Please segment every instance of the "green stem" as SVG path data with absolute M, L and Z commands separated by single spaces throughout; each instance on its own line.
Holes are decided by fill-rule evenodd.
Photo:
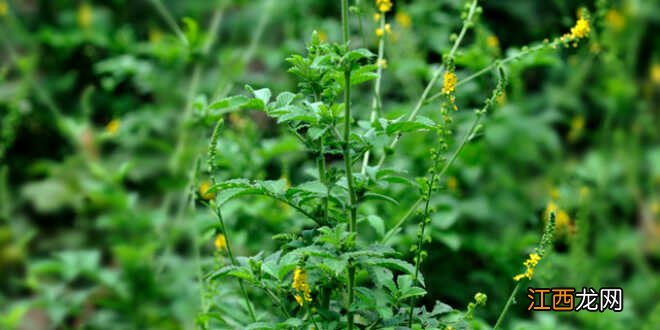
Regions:
M 234 257 L 231 247 L 229 235 L 225 225 L 219 205 L 215 206 L 215 212 L 220 224 L 220 228 L 222 233 L 225 237 L 227 253 L 233 266 L 237 266 L 239 264 Z M 239 287 L 244 299 L 247 306 L 248 311 L 253 322 L 256 322 L 256 317 L 255 312 L 251 303 L 247 292 L 244 286 L 242 279 L 238 279 Z
M 414 281 L 417 281 L 419 275 L 421 264 L 421 255 L 427 219 L 429 215 L 429 206 L 434 184 L 436 177 L 435 171 L 431 176 L 429 187 L 427 192 L 425 205 L 422 222 L 421 232 L 417 242 L 417 246 L 415 258 L 415 272 Z M 410 297 L 408 327 L 410 328 L 412 327 L 412 323 L 414 307 L 416 301 L 415 297 Z
M 320 143 L 319 154 L 317 160 L 319 172 L 319 179 L 326 188 L 326 196 L 322 198 L 323 208 L 323 219 L 324 219 L 323 223 L 327 225 L 329 218 L 328 214 L 329 212 L 329 198 L 330 190 L 327 185 L 326 174 L 326 163 L 324 151 L 324 137 L 320 137 Z
M 521 285 L 521 282 L 518 282 L 514 288 L 506 303 L 504 308 L 500 314 L 493 329 L 493 330 L 497 330 L 501 324 L 509 309 L 515 298 L 515 296 Z
M 352 234 L 357 232 L 356 223 L 356 195 L 354 189 L 352 173 L 352 161 L 350 153 L 351 106 L 350 99 L 351 66 L 349 66 L 344 69 L 344 102 L 345 110 L 344 127 L 343 150 L 343 155 L 349 195 L 349 230 Z M 351 309 L 354 299 L 355 266 L 350 265 L 348 269 L 348 297 L 347 308 L 348 312 L 347 316 L 348 330 L 352 330 L 354 323 L 354 315 Z M 341 0 L 343 39 L 344 44 L 348 49 L 349 45 L 348 5 L 348 0 Z
M 384 35 L 380 38 L 379 42 L 377 63 L 378 67 L 377 72 L 377 76 L 374 87 L 374 95 L 372 101 L 372 109 L 370 117 L 370 121 L 372 125 L 375 123 L 382 110 L 381 88 L 381 84 L 383 68 L 382 61 L 384 57 L 385 39 L 386 39 Z M 370 151 L 368 150 L 364 155 L 361 172 L 364 174 L 366 173 L 366 169 L 368 165 L 370 156 Z M 381 13 L 380 26 L 381 31 L 385 31 L 385 15 Z
M 190 44 L 183 32 L 180 28 L 171 14 L 164 5 L 161 0 L 151 0 L 151 2 L 167 24 L 174 32 L 183 44 L 187 46 Z

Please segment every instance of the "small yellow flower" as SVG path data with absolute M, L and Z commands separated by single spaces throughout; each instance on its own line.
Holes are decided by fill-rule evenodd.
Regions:
M 659 84 L 660 86 L 660 63 L 655 63 L 657 64 L 653 64 L 650 69 L 650 77 L 651 81 L 655 84 Z
M 381 17 L 382 17 L 380 13 L 374 13 L 373 18 L 375 22 L 376 20 L 376 22 L 380 21 Z
M 569 227 L 570 225 L 570 217 L 567 212 L 563 210 L 559 210 L 556 215 L 556 225 L 557 231 L 560 231 Z
M 319 31 L 318 34 L 319 40 L 322 42 L 326 42 L 328 39 L 327 34 L 323 31 Z
M 404 28 L 410 28 L 412 24 L 412 21 L 410 15 L 405 12 L 400 11 L 402 12 L 398 12 L 395 16 L 395 20 L 397 24 Z
M 387 60 L 385 59 L 379 59 L 376 64 L 377 64 L 377 66 L 383 69 L 387 69 L 388 65 Z
M 0 1 L 0 17 L 5 16 L 8 14 L 8 6 L 6 2 L 7 1 Z
M 149 42 L 152 43 L 158 43 L 161 39 L 162 41 L 162 32 L 158 29 L 153 28 L 149 30 Z
M 590 26 L 589 21 L 582 16 L 577 20 L 577 21 L 575 25 L 571 28 L 570 33 L 568 36 L 569 39 L 580 39 L 584 38 L 589 35 L 590 30 Z
M 226 250 L 227 248 L 227 243 L 226 238 L 224 234 L 218 234 L 215 239 L 214 244 L 217 250 Z
M 241 117 L 237 112 L 233 112 L 229 114 L 229 120 L 233 126 L 240 130 L 244 129 L 246 125 L 246 120 Z M 321 40 L 321 35 L 319 32 L 319 40 Z
M 551 201 L 547 204 L 545 211 L 545 219 L 549 219 L 551 213 L 557 213 L 559 208 L 558 208 L 557 204 Z
M 384 30 L 381 28 L 377 28 L 375 32 L 377 36 L 379 38 L 383 36 L 384 32 L 388 33 L 389 34 L 392 32 L 390 24 L 385 24 L 384 26 Z
M 523 264 L 526 268 L 525 272 L 517 275 L 512 278 L 516 281 L 519 281 L 525 277 L 531 280 L 533 276 L 535 267 L 541 259 L 540 255 L 537 253 L 531 253 L 528 258 Z
M 507 97 L 506 92 L 503 92 L 503 93 L 496 97 L 496 101 L 498 105 L 504 105 L 506 103 L 507 99 Z
M 121 121 L 118 119 L 113 119 L 106 125 L 105 129 L 109 134 L 114 135 L 118 132 L 121 126 Z
M 498 37 L 494 35 L 491 35 L 487 37 L 486 42 L 489 47 L 493 49 L 499 49 L 499 41 Z
M 205 181 L 201 183 L 199 187 L 198 192 L 201 197 L 206 200 L 211 200 L 215 198 L 215 193 L 210 191 L 208 190 L 210 190 L 212 186 L 211 182 L 207 181 Z
M 311 293 L 307 277 L 307 274 L 302 268 L 298 267 L 294 270 L 293 278 L 292 287 L 297 292 L 294 296 L 295 299 L 300 306 L 303 306 L 305 302 L 312 302 Z
M 609 9 L 611 10 L 608 10 L 605 16 L 605 21 L 608 26 L 614 30 L 619 31 L 624 27 L 625 23 L 625 19 L 623 15 L 617 10 L 613 9 Z
M 392 3 L 391 0 L 376 0 L 376 5 L 379 11 L 383 13 L 388 12 L 390 11 L 392 7 Z
M 447 180 L 447 188 L 452 191 L 456 191 L 458 187 L 458 180 L 453 176 L 449 176 Z
M 87 28 L 91 25 L 93 18 L 93 12 L 92 8 L 89 4 L 85 2 L 78 7 L 77 15 L 77 19 L 79 27 L 83 28 Z
M 442 93 L 447 94 L 447 95 L 453 93 L 455 90 L 456 85 L 457 81 L 457 77 L 455 73 L 452 71 L 445 71 L 444 76 L 444 82 L 443 86 Z
M 572 118 L 571 122 L 571 126 L 570 130 L 568 134 L 568 140 L 572 142 L 577 140 L 582 134 L 585 126 L 585 120 L 584 116 L 579 115 L 581 116 L 576 116 Z

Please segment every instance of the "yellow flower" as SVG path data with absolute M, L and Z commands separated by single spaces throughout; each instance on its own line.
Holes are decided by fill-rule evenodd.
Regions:
M 656 63 L 657 64 L 653 64 L 650 70 L 650 78 L 652 82 L 656 84 L 660 84 L 660 64 Z
M 392 7 L 392 3 L 391 0 L 376 0 L 376 5 L 379 11 L 383 13 L 388 12 L 390 11 Z
M 79 27 L 83 28 L 87 28 L 91 25 L 93 17 L 93 13 L 92 8 L 89 4 L 85 2 L 78 7 L 77 15 L 77 19 Z
M 618 11 L 614 9 L 609 9 L 611 10 L 608 10 L 605 16 L 605 20 L 608 26 L 614 30 L 620 31 L 624 26 L 625 24 L 625 19 L 623 15 Z
M 590 30 L 590 26 L 589 21 L 582 16 L 581 16 L 576 23 L 570 30 L 570 34 L 568 34 L 568 38 L 573 39 L 580 39 L 584 38 L 589 35 Z
M 113 119 L 106 125 L 105 129 L 109 134 L 114 135 L 118 132 L 121 126 L 121 121 L 118 119 Z
M 162 38 L 162 32 L 158 29 L 153 29 L 153 28 L 149 30 L 149 41 L 152 43 L 158 43 Z
M 210 191 L 208 190 L 210 190 L 212 186 L 211 182 L 207 181 L 203 181 L 200 185 L 198 190 L 199 194 L 203 199 L 207 200 L 211 200 L 215 198 L 215 193 Z
M 498 37 L 494 35 L 491 35 L 487 37 L 486 41 L 488 46 L 492 48 L 493 49 L 498 49 L 499 47 L 499 41 Z
M 536 266 L 541 259 L 540 255 L 537 253 L 531 253 L 528 258 L 523 264 L 526 268 L 525 272 L 517 275 L 512 278 L 516 281 L 519 281 L 525 277 L 531 280 L 533 276 L 534 270 Z
M 568 140 L 570 141 L 574 141 L 578 139 L 582 134 L 583 130 L 585 126 L 585 120 L 584 116 L 577 116 L 572 118 L 571 122 L 571 126 L 570 130 L 568 134 Z
M 445 71 L 444 76 L 444 82 L 443 86 L 442 93 L 446 94 L 450 94 L 454 92 L 455 90 L 456 85 L 457 81 L 457 77 L 455 73 L 452 71 Z
M 385 24 L 384 26 L 384 30 L 381 28 L 377 28 L 375 32 L 376 32 L 377 37 L 379 37 L 379 38 L 383 36 L 384 32 L 387 32 L 389 35 L 392 31 L 391 30 L 391 25 L 389 24 Z
M 559 231 L 562 229 L 567 228 L 570 224 L 570 217 L 567 212 L 563 210 L 559 210 L 556 215 L 556 230 Z
M 8 6 L 6 2 L 7 1 L 0 1 L 0 17 L 5 16 L 7 15 L 8 11 Z
M 555 217 L 556 233 L 571 234 L 571 225 L 572 227 L 571 219 L 569 215 L 566 211 L 561 209 L 558 205 L 551 201 L 548 204 L 545 211 L 545 221 L 549 221 L 551 213 L 555 212 Z
M 306 302 L 312 302 L 309 284 L 307 278 L 307 274 L 302 268 L 298 267 L 294 270 L 293 278 L 292 287 L 297 292 L 294 296 L 294 298 L 301 307 Z
M 379 13 L 374 13 L 373 18 L 375 22 L 376 20 L 376 22 L 380 21 L 381 17 L 381 14 Z
M 558 210 L 558 207 L 554 202 L 550 201 L 547 205 L 545 211 L 545 219 L 549 219 L 550 218 L 550 214 L 554 212 L 556 214 Z
M 377 66 L 383 69 L 387 69 L 388 65 L 387 60 L 385 59 L 379 59 L 376 64 L 377 64 Z
M 405 12 L 398 12 L 395 16 L 395 21 L 402 27 L 406 28 L 410 28 L 412 24 L 412 21 L 410 15 Z
M 506 92 L 503 92 L 502 94 L 496 97 L 496 101 L 498 105 L 502 105 L 505 104 L 507 99 Z
M 458 186 L 458 180 L 453 176 L 449 176 L 447 180 L 447 188 L 452 191 L 456 191 Z
M 225 250 L 227 249 L 227 245 L 226 236 L 225 238 L 224 234 L 218 234 L 215 239 L 214 244 L 217 250 Z

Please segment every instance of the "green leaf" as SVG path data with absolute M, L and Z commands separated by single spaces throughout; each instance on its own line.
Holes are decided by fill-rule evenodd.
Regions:
M 368 192 L 364 194 L 363 199 L 367 199 L 372 198 L 380 199 L 394 204 L 395 205 L 399 205 L 399 202 L 393 198 L 385 195 L 372 192 Z
M 405 261 L 399 259 L 389 258 L 367 258 L 364 263 L 370 266 L 378 266 L 385 267 L 389 269 L 397 270 L 409 274 L 414 274 L 415 270 L 413 265 Z
M 367 65 L 361 67 L 356 70 L 352 71 L 351 76 L 351 85 L 356 85 L 378 78 L 378 73 L 374 72 L 378 67 L 375 65 Z
M 385 225 L 383 219 L 378 216 L 374 215 L 370 215 L 366 218 L 368 222 L 374 230 L 378 233 L 379 237 L 383 237 L 385 233 Z
M 271 96 L 272 94 L 270 90 L 271 89 L 266 88 L 255 90 L 250 86 L 246 84 L 246 89 L 252 93 L 256 99 L 260 100 L 265 105 L 267 105 L 270 101 Z
M 405 300 L 413 297 L 417 297 L 426 295 L 427 291 L 419 287 L 411 287 L 401 292 L 400 300 Z
M 252 99 L 247 97 L 243 95 L 237 95 L 235 96 L 228 97 L 215 102 L 208 106 L 207 110 L 209 110 L 215 115 L 219 115 L 244 109 L 264 110 L 264 104 L 262 100 L 256 99 Z
M 425 117 L 420 116 L 414 121 L 402 121 L 394 123 L 389 124 L 386 129 L 387 134 L 392 135 L 396 133 L 403 133 L 417 131 L 434 129 L 436 127 L 436 123 Z
M 309 181 L 301 184 L 290 189 L 288 190 L 297 190 L 312 193 L 320 197 L 324 197 L 327 196 L 327 188 L 324 184 L 317 180 L 315 181 Z
M 344 55 L 344 61 L 350 63 L 355 63 L 362 59 L 374 57 L 376 55 L 373 53 L 365 48 L 358 48 L 360 49 L 355 49 L 348 52 Z
M 288 92 L 282 92 L 277 96 L 276 101 L 272 104 L 274 109 L 275 108 L 280 108 L 289 105 L 294 100 L 296 96 L 294 93 Z

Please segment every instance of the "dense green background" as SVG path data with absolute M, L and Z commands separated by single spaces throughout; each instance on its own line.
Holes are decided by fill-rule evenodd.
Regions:
M 199 309 L 198 265 L 214 269 L 220 256 L 213 254 L 214 217 L 202 206 L 194 212 L 181 212 L 189 191 L 205 179 L 195 160 L 204 153 L 212 127 L 194 117 L 200 103 L 244 91 L 243 86 L 270 87 L 275 93 L 296 88 L 284 58 L 303 51 L 314 29 L 329 41 L 340 41 L 339 2 L 311 0 L 215 1 L 167 1 L 163 3 L 191 44 L 184 45 L 150 1 L 21 1 L 0 2 L 0 266 L 0 328 L 34 329 L 192 329 Z M 592 35 L 577 47 L 541 52 L 506 65 L 511 80 L 506 94 L 485 122 L 484 134 L 467 146 L 450 173 L 447 188 L 436 195 L 430 256 L 423 268 L 429 292 L 424 302 L 430 306 L 437 299 L 462 310 L 478 291 L 488 294 L 488 303 L 476 316 L 493 325 L 513 286 L 512 276 L 520 272 L 522 261 L 539 239 L 547 203 L 554 202 L 569 218 L 559 230 L 556 251 L 539 265 L 533 287 L 622 287 L 626 293 L 623 313 L 528 313 L 525 302 L 513 306 L 507 329 L 657 329 L 660 324 L 660 156 L 658 108 L 660 89 L 660 4 L 654 0 L 595 1 L 540 1 L 485 0 L 481 20 L 468 35 L 457 61 L 459 79 L 527 45 L 558 37 L 569 30 L 581 5 L 592 14 Z M 460 29 L 462 1 L 396 1 L 391 17 L 393 32 L 385 47 L 388 66 L 383 81 L 384 109 L 390 119 L 410 111 L 429 78 L 431 65 L 438 63 L 451 45 L 449 35 Z M 227 116 L 228 125 L 221 137 L 222 178 L 280 179 L 301 183 L 314 164 L 297 141 L 260 112 L 246 111 Z M 236 254 L 244 256 L 278 248 L 271 235 L 300 230 L 306 223 L 293 211 L 264 198 L 247 198 L 229 203 L 225 210 L 228 225 L 233 231 Z M 416 133 L 404 137 L 388 166 L 408 171 L 411 177 L 423 175 L 430 164 L 428 153 L 435 143 L 430 135 Z M 460 126 L 493 86 L 493 76 L 486 75 L 460 87 L 456 96 L 462 110 L 454 114 Z M 354 15 L 352 45 L 376 50 L 372 1 L 358 1 L 363 13 L 360 24 Z M 383 214 L 388 229 L 417 197 L 417 191 L 389 190 L 403 206 L 364 205 Z M 205 57 L 200 44 L 215 9 L 223 12 L 214 46 Z M 369 86 L 358 89 L 354 98 L 356 117 L 366 121 L 371 99 Z M 394 241 L 398 249 L 406 252 L 415 238 L 417 226 L 412 222 Z M 220 312 L 233 312 L 222 287 L 208 293 Z M 422 108 L 425 117 L 440 117 L 437 102 Z M 378 231 L 364 227 L 366 237 L 378 237 Z M 197 68 L 199 88 L 189 87 Z

